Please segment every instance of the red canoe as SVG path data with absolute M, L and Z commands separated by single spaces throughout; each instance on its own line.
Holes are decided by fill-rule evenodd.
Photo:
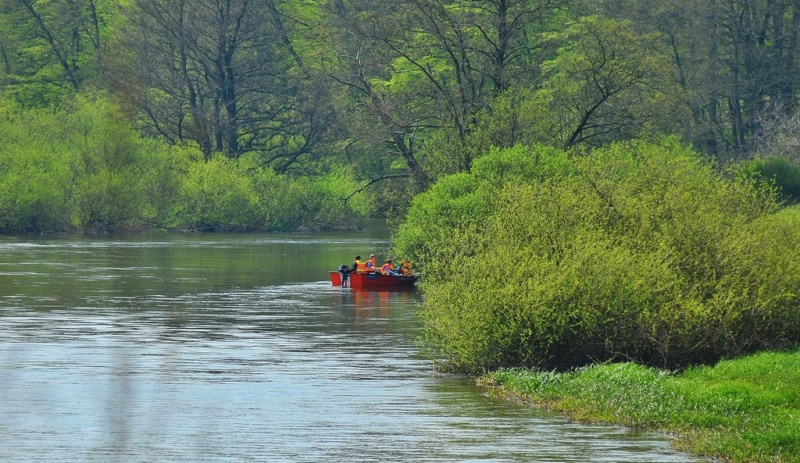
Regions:
M 397 276 L 384 275 L 377 273 L 351 273 L 348 278 L 348 286 L 354 289 L 374 289 L 379 290 L 404 289 L 413 287 L 416 281 L 416 276 L 411 275 Z M 330 271 L 330 275 L 333 286 L 342 286 L 341 274 L 337 271 Z

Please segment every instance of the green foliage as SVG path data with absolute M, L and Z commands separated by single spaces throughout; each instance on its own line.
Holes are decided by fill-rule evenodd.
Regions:
M 498 199 L 498 192 L 506 183 L 519 184 L 558 174 L 562 170 L 569 168 L 565 153 L 548 147 L 527 148 L 519 146 L 508 150 L 493 150 L 491 155 L 478 159 L 472 167 L 471 173 L 463 173 L 444 177 L 428 191 L 415 197 L 411 208 L 394 241 L 396 255 L 406 256 L 417 262 L 436 262 L 447 252 L 440 246 L 447 241 L 448 236 L 453 236 L 469 228 L 480 227 L 486 217 L 493 211 Z
M 763 353 L 720 363 L 713 367 L 698 367 L 676 374 L 628 363 L 593 366 L 562 374 L 527 370 L 501 370 L 488 375 L 483 382 L 501 387 L 496 393 L 533 403 L 567 414 L 571 419 L 659 429 L 677 436 L 678 446 L 695 453 L 730 462 L 800 462 L 800 392 L 800 351 L 786 352 Z
M 155 214 L 151 212 L 148 221 L 144 209 L 153 205 L 146 199 L 154 199 L 154 194 L 147 192 L 159 183 L 155 179 L 169 174 L 168 161 L 163 145 L 140 140 L 124 121 L 116 109 L 105 100 L 77 97 L 59 110 L 34 110 L 7 114 L 1 127 L 3 143 L 0 147 L 0 192 L 3 214 L 0 231 L 7 233 L 111 232 L 138 229 L 157 218 L 162 220 L 167 213 Z
M 785 157 L 778 157 L 766 159 L 756 159 L 749 163 L 749 167 L 766 182 L 773 183 L 778 189 L 783 199 L 790 203 L 795 204 L 800 202 L 800 165 L 791 162 Z
M 282 230 L 301 228 L 348 228 L 367 216 L 370 205 L 363 196 L 346 202 L 342 199 L 358 187 L 346 170 L 333 168 L 329 174 L 320 177 L 293 179 L 260 167 L 256 157 L 245 157 L 238 161 L 215 157 L 206 163 L 200 150 L 167 145 L 153 139 L 141 139 L 124 121 L 117 108 L 104 99 L 78 96 L 57 110 L 10 111 L 1 114 L 0 141 L 0 233 L 101 233 L 149 229 L 153 228 L 209 231 Z
M 0 93 L 14 100 L 25 108 L 49 107 L 60 104 L 94 78 L 98 70 L 102 54 L 100 49 L 105 43 L 107 31 L 106 19 L 117 2 L 113 0 L 76 0 L 67 2 L 18 0 L 4 3 L 0 10 Z
M 245 156 L 237 161 L 221 156 L 216 156 L 207 162 L 191 164 L 178 201 L 179 212 L 177 226 L 185 229 L 203 231 L 238 231 L 351 228 L 355 226 L 368 215 L 369 203 L 363 198 L 354 198 L 345 203 L 344 198 L 358 186 L 344 169 L 334 169 L 328 174 L 313 178 L 292 178 L 258 166 L 258 156 Z
M 153 139 L 142 139 L 140 149 L 137 154 L 135 166 L 128 171 L 133 176 L 129 181 L 135 180 L 139 196 L 138 200 L 141 206 L 140 216 L 137 220 L 143 228 L 148 229 L 154 228 L 165 229 L 177 228 L 177 219 L 179 207 L 176 198 L 178 198 L 187 173 L 193 163 L 201 162 L 202 154 L 198 150 L 184 147 L 171 146 Z
M 721 315 L 717 320 L 717 329 L 722 333 L 736 332 L 739 336 L 739 344 L 725 343 L 734 354 L 751 351 L 758 347 L 779 348 L 797 342 L 800 329 L 800 276 L 800 251 L 797 246 L 800 241 L 800 217 L 792 211 L 786 210 L 779 213 L 763 217 L 732 233 L 721 242 L 722 256 L 720 264 L 722 273 L 716 293 L 711 301 L 712 311 Z
M 362 195 L 358 195 L 345 202 L 344 198 L 359 187 L 345 169 L 335 168 L 326 175 L 315 178 L 300 178 L 294 179 L 278 175 L 267 169 L 249 170 L 248 174 L 258 195 L 266 222 L 264 228 L 271 230 L 305 229 L 346 229 L 355 227 L 368 216 L 370 208 L 368 200 Z
M 180 222 L 189 229 L 201 231 L 245 231 L 257 229 L 260 225 L 259 203 L 248 179 L 237 171 L 237 164 L 228 161 L 224 156 L 218 155 L 206 162 L 192 164 L 182 185 L 179 202 L 185 207 L 180 213 Z
M 684 93 L 675 83 L 673 72 L 674 67 L 658 33 L 642 33 L 629 21 L 621 21 L 601 16 L 586 16 L 569 23 L 560 31 L 543 35 L 547 41 L 557 45 L 557 52 L 542 64 L 544 74 L 536 85 L 507 88 L 471 120 L 468 130 L 446 127 L 430 137 L 426 144 L 426 166 L 434 177 L 468 170 L 472 162 L 493 148 L 510 148 L 519 144 L 530 146 L 542 144 L 567 148 L 578 145 L 601 146 L 614 142 L 640 138 L 657 138 L 666 133 L 683 133 L 683 122 L 691 118 L 684 105 Z
M 673 367 L 709 362 L 766 347 L 782 347 L 800 341 L 800 319 L 795 314 L 800 285 L 793 257 L 798 256 L 798 214 L 773 215 L 779 208 L 776 199 L 744 176 L 722 177 L 697 155 L 669 139 L 657 144 L 639 142 L 620 144 L 570 159 L 554 150 L 538 150 L 540 162 L 530 164 L 530 172 L 508 160 L 522 161 L 524 150 L 496 152 L 478 160 L 472 173 L 446 177 L 415 202 L 396 240 L 398 255 L 412 255 L 425 271 L 425 303 L 420 315 L 425 323 L 424 340 L 454 369 L 471 372 L 507 366 L 566 368 L 602 361 L 631 359 L 650 365 Z
M 682 92 L 675 82 L 671 60 L 663 46 L 659 34 L 638 32 L 631 21 L 616 20 L 601 16 L 586 16 L 577 20 L 563 31 L 550 37 L 559 44 L 558 53 L 543 65 L 546 77 L 532 97 L 522 100 L 519 105 L 520 113 L 533 122 L 527 129 L 537 142 L 567 147 L 582 143 L 596 146 L 615 141 L 666 133 L 680 133 L 679 121 L 691 117 L 680 109 L 683 103 Z

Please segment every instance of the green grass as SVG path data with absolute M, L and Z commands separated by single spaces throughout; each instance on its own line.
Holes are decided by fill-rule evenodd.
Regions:
M 597 365 L 561 374 L 523 370 L 501 370 L 481 378 L 480 382 L 491 387 L 492 394 L 558 411 L 577 421 L 602 422 L 663 431 L 676 436 L 675 447 L 700 455 L 706 455 L 725 462 L 800 462 L 800 350 L 785 353 L 764 353 L 720 363 L 713 367 L 696 367 L 676 374 L 629 363 Z

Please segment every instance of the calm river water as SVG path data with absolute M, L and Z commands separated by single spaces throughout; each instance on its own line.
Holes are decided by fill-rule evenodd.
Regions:
M 414 316 L 419 297 L 414 291 L 373 293 L 331 287 L 327 279 L 327 270 L 388 246 L 384 233 L 362 234 L 160 235 L 38 238 L 0 237 L 0 460 L 11 462 L 135 462 L 273 461 L 342 462 L 397 461 L 612 462 L 684 462 L 701 461 L 674 451 L 665 437 L 621 428 L 572 424 L 556 415 L 490 399 L 466 378 L 438 374 L 420 354 L 414 340 L 419 328 Z

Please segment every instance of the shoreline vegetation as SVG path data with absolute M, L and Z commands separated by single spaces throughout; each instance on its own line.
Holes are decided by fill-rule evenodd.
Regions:
M 800 347 L 790 351 L 759 353 L 731 360 L 722 361 L 714 366 L 698 366 L 675 372 L 626 363 L 594 365 L 560 373 L 520 369 L 499 370 L 480 377 L 477 383 L 488 387 L 490 395 L 562 413 L 567 419 L 582 422 L 604 423 L 659 431 L 675 437 L 676 449 L 730 463 L 759 462 L 781 463 L 800 462 Z
M 569 419 L 655 429 L 675 436 L 678 448 L 725 462 L 800 462 L 800 217 L 796 208 L 788 208 L 775 187 L 758 178 L 751 166 L 739 165 L 723 171 L 674 138 L 611 144 L 588 155 L 544 146 L 493 151 L 475 160 L 470 172 L 444 177 L 415 199 L 394 241 L 397 255 L 409 256 L 425 274 L 419 315 L 424 325 L 419 341 L 442 369 L 476 376 L 494 371 L 480 380 L 496 395 L 565 413 Z

